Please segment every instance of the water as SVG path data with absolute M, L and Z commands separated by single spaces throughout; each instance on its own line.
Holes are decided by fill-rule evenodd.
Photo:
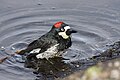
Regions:
M 45 33 L 50 30 L 52 25 L 56 22 L 59 21 L 63 21 L 78 31 L 78 33 L 72 35 L 73 46 L 68 50 L 69 54 L 65 54 L 64 57 L 69 59 L 71 60 L 66 60 L 64 61 L 70 65 L 71 65 L 71 62 L 79 61 L 80 60 L 87 59 L 99 54 L 107 49 L 106 45 L 108 45 L 117 41 L 120 39 L 120 23 L 119 4 L 118 4 L 120 1 L 118 0 L 113 1 L 105 0 L 107 1 L 101 0 L 102 1 L 90 0 L 92 1 L 87 0 L 83 1 L 81 0 L 77 0 L 75 1 L 71 0 L 71 2 L 67 0 L 65 1 L 54 1 L 56 0 L 49 1 L 44 2 L 46 1 L 35 0 L 37 1 L 29 0 L 21 0 L 17 2 L 19 0 L 15 0 L 12 2 L 6 1 L 1 0 L 0 7 L 0 46 L 1 48 L 5 47 L 5 51 L 3 50 L 0 51 L 0 57 L 14 53 L 15 51 L 26 47 L 29 43 L 38 38 Z M 31 80 L 36 79 L 36 75 L 32 73 L 33 71 L 32 69 L 26 68 L 24 67 L 24 63 L 22 63 L 22 57 L 18 55 L 14 56 L 16 57 L 11 58 L 2 64 L 0 64 L 0 77 L 1 79 L 10 80 L 22 80 Z M 73 72 L 78 69 L 82 69 L 86 68 L 88 66 L 86 65 L 91 65 L 95 63 L 88 62 L 90 63 L 83 66 L 77 65 L 78 68 L 75 69 L 75 70 L 71 68 L 72 72 Z M 55 74 L 60 74 L 61 77 L 66 75 L 61 75 L 62 73 L 59 72 Z M 71 72 L 69 71 L 64 72 L 70 74 L 67 72 Z M 46 63 L 48 62 L 44 61 L 42 61 Z

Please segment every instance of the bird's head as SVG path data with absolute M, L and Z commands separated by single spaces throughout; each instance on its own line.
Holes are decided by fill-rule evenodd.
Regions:
M 52 30 L 54 30 L 58 33 L 56 34 L 60 36 L 64 39 L 68 39 L 72 33 L 76 33 L 77 31 L 72 29 L 69 25 L 63 22 L 58 22 L 54 24 L 52 28 Z

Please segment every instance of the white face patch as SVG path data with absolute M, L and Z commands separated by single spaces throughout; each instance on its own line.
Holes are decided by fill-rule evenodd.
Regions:
M 57 33 L 65 39 L 69 38 L 69 37 L 66 33 L 67 30 L 70 29 L 70 26 L 66 26 L 64 27 L 65 31 L 63 32 L 62 32 Z

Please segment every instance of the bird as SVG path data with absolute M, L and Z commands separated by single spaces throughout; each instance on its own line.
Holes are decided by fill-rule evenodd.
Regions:
M 77 33 L 77 31 L 73 29 L 67 24 L 61 21 L 58 22 L 57 21 L 47 33 L 43 35 L 39 38 L 35 40 L 29 44 L 28 44 L 27 48 L 24 49 L 18 52 L 21 56 L 22 55 L 26 53 L 29 53 L 30 54 L 29 57 L 30 58 L 34 57 L 38 59 L 44 59 L 44 58 L 48 60 L 49 58 L 60 57 L 66 52 L 68 48 L 72 46 L 71 35 L 73 33 Z

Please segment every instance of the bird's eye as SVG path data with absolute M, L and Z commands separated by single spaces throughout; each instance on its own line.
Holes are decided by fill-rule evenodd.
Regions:
M 62 29 L 61 27 L 61 31 L 64 31 L 63 27 Z

